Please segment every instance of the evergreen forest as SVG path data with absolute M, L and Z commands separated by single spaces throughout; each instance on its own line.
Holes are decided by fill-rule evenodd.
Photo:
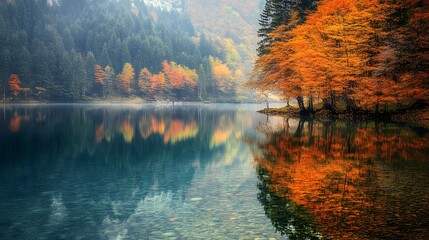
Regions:
M 144 1 L 124 0 L 116 1 L 103 0 L 0 0 L 0 72 L 2 100 L 7 102 L 30 101 L 69 102 L 99 100 L 122 100 L 130 98 L 140 98 L 146 101 L 236 101 L 237 78 L 244 79 L 243 70 L 236 63 L 241 61 L 240 54 L 233 46 L 234 56 L 231 60 L 231 54 L 225 54 L 225 45 L 212 36 L 196 31 L 187 13 L 181 9 L 167 9 L 146 5 Z

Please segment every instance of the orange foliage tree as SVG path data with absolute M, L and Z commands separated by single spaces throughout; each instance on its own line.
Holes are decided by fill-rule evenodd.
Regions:
M 173 66 L 177 64 L 173 62 L 171 63 L 172 67 L 167 61 L 163 61 L 162 66 L 163 64 L 163 71 L 165 75 L 169 81 L 170 87 L 174 89 L 179 89 L 183 88 L 185 84 L 184 80 L 184 76 L 179 72 L 177 68 L 176 68 Z
M 166 90 L 166 81 L 164 73 L 160 72 L 162 73 L 152 75 L 149 80 L 150 82 L 149 92 L 150 92 L 155 99 L 162 97 L 163 94 Z
M 96 83 L 100 85 L 104 85 L 104 83 L 106 75 L 103 69 L 100 65 L 96 64 L 94 68 L 95 70 L 94 79 Z
M 184 66 L 172 62 L 162 61 L 163 71 L 157 74 L 152 74 L 145 68 L 140 71 L 139 77 L 137 81 L 140 92 L 144 94 L 148 93 L 150 97 L 156 100 L 165 100 L 171 97 L 175 97 L 177 99 L 181 98 L 185 99 L 187 97 L 185 93 L 190 93 L 194 92 L 198 79 L 198 75 L 195 70 L 190 69 Z
M 100 65 L 96 64 L 94 68 L 95 73 L 94 74 L 94 80 L 97 85 L 101 88 L 102 96 L 105 97 L 105 84 L 107 76 L 106 72 L 103 69 Z
M 295 13 L 291 18 L 290 24 L 282 25 L 277 29 L 271 33 L 270 37 L 277 39 L 276 44 L 270 47 L 270 54 L 261 55 L 257 60 L 252 75 L 252 80 L 248 84 L 251 88 L 255 88 L 262 92 L 273 92 L 278 94 L 282 94 L 285 98 L 294 97 L 296 98 L 301 111 L 305 111 L 304 103 L 303 99 L 304 93 L 301 85 L 302 79 L 296 72 L 293 66 L 293 62 L 289 60 L 294 52 L 289 42 L 293 36 L 288 31 L 297 25 L 297 14 Z
M 195 70 L 189 68 L 178 64 L 173 61 L 169 63 L 166 61 L 162 62 L 163 68 L 163 72 L 169 85 L 171 91 L 176 99 L 185 99 L 194 94 L 196 89 L 195 88 L 197 85 L 198 79 L 198 75 Z
M 384 74 L 396 82 L 394 94 L 398 101 L 414 99 L 420 101 L 427 101 L 429 94 L 429 75 L 428 71 L 429 67 L 429 1 L 414 0 L 398 1 L 390 0 L 393 10 L 392 18 L 388 19 L 396 25 L 389 39 L 389 44 L 385 48 L 385 52 L 388 57 L 384 62 Z
M 304 80 L 302 85 L 310 99 L 315 94 L 325 100 L 325 106 L 331 102 L 330 109 L 335 108 L 335 95 L 343 100 L 349 111 L 355 110 L 358 104 L 364 103 L 369 104 L 381 98 L 372 99 L 371 97 L 383 94 L 378 86 L 382 79 L 375 74 L 376 64 L 374 57 L 378 53 L 379 39 L 383 37 L 383 31 L 378 27 L 386 18 L 381 4 L 377 1 L 354 1 L 330 0 L 322 3 L 314 14 L 310 15 L 306 22 L 290 31 L 294 38 L 289 42 L 294 50 L 291 61 L 296 62 L 295 69 Z M 372 94 L 367 95 L 370 93 L 364 89 L 370 89 Z
M 392 77 L 386 74 L 386 64 L 390 64 L 395 61 L 396 55 L 386 47 L 388 38 L 388 20 L 393 8 L 387 1 L 369 0 L 356 1 L 350 0 L 327 0 L 320 2 L 316 11 L 308 16 L 305 22 L 297 24 L 297 13 L 293 14 L 288 24 L 279 27 L 270 36 L 276 40 L 270 48 L 269 54 L 259 56 L 256 62 L 253 74 L 254 81 L 249 85 L 256 87 L 262 91 L 273 89 L 284 94 L 285 98 L 291 95 L 296 97 L 301 110 L 305 110 L 302 97 L 306 96 L 308 104 L 308 110 L 312 111 L 313 99 L 317 98 L 323 100 L 324 108 L 335 111 L 337 102 L 341 100 L 349 111 L 365 110 L 379 112 L 381 106 L 396 102 L 401 99 L 427 99 L 428 91 L 427 72 L 416 70 L 398 77 Z M 420 10 L 415 12 L 411 21 L 423 29 L 427 29 L 427 14 L 422 14 Z M 412 53 L 420 59 L 429 59 L 427 52 L 423 47 L 419 53 Z M 408 27 L 406 36 L 414 36 L 419 39 L 428 39 L 428 33 L 422 33 L 422 37 L 418 37 L 410 32 Z M 422 60 L 420 66 L 427 66 L 427 61 Z M 428 41 L 422 40 L 421 46 L 425 46 Z
M 14 96 L 18 96 L 19 93 L 23 91 L 24 92 L 26 92 L 30 90 L 29 88 L 25 88 L 21 87 L 21 82 L 19 76 L 16 74 L 11 74 L 9 78 L 9 87 L 11 91 L 12 91 Z

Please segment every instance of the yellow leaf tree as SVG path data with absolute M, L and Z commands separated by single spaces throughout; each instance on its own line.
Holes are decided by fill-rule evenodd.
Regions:
M 146 68 L 142 68 L 139 74 L 138 80 L 138 87 L 140 92 L 144 94 L 147 94 L 150 90 L 150 80 L 152 76 L 152 75 L 148 69 Z
M 132 93 L 132 89 L 131 86 L 133 79 L 134 81 L 135 74 L 134 69 L 130 63 L 125 63 L 122 73 L 118 74 L 116 81 L 116 85 L 118 89 L 122 91 L 124 93 L 128 94 Z

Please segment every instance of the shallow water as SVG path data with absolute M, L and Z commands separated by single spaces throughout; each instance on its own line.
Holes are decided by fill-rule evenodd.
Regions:
M 320 238 L 355 239 L 370 238 L 422 239 L 428 235 L 429 197 L 428 130 L 389 123 L 357 122 L 326 123 L 264 116 L 254 111 L 264 106 L 252 105 L 125 105 L 102 106 L 86 105 L 5 106 L 0 111 L 0 239 L 274 239 L 315 239 Z

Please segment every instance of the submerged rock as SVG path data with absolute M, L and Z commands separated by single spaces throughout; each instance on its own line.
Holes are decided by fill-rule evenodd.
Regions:
M 175 233 L 173 232 L 165 232 L 167 233 L 163 233 L 162 236 L 167 237 L 171 237 L 175 236 Z
M 200 201 L 204 199 L 200 198 L 196 197 L 198 198 L 191 198 L 190 201 Z

